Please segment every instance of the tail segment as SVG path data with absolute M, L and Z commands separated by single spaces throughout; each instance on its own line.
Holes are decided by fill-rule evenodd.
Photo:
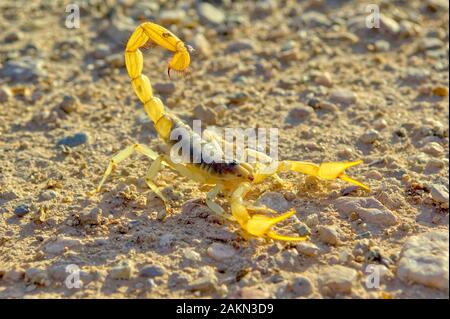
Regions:
M 190 63 L 190 58 L 188 50 L 181 40 L 168 30 L 161 26 L 150 22 L 145 22 L 138 26 L 129 39 L 126 47 L 125 56 L 125 64 L 135 92 L 138 97 L 144 105 L 144 109 L 153 122 L 158 133 L 162 138 L 166 139 L 170 134 L 173 124 L 171 119 L 166 114 L 164 106 L 161 100 L 153 95 L 152 87 L 148 77 L 142 74 L 143 66 L 143 56 L 139 48 L 146 46 L 149 41 L 175 53 L 168 65 L 168 72 L 171 69 L 181 72 L 185 71 L 188 67 Z

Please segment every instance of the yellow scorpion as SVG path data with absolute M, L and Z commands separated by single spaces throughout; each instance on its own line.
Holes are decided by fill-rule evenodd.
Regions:
M 160 155 L 144 145 L 134 144 L 121 151 L 112 157 L 102 179 L 95 191 L 99 192 L 106 179 L 117 165 L 136 151 L 148 157 L 153 161 L 146 177 L 147 186 L 164 202 L 167 208 L 168 200 L 154 183 L 155 178 L 163 165 L 200 184 L 213 186 L 206 196 L 206 203 L 211 211 L 228 219 L 237 222 L 244 231 L 246 236 L 262 237 L 285 241 L 303 241 L 308 237 L 294 237 L 282 235 L 272 230 L 273 226 L 295 214 L 295 208 L 276 216 L 276 212 L 264 206 L 260 207 L 251 205 L 245 201 L 246 194 L 250 191 L 253 185 L 261 182 L 271 176 L 280 181 L 277 173 L 287 171 L 293 171 L 329 180 L 340 179 L 368 190 L 368 186 L 347 176 L 344 172 L 347 168 L 361 164 L 362 160 L 351 162 L 331 162 L 318 165 L 312 163 L 286 160 L 281 162 L 273 160 L 265 154 L 248 148 L 244 150 L 245 154 L 271 161 L 272 166 L 276 169 L 269 173 L 261 170 L 259 165 L 243 161 L 230 160 L 218 162 L 181 163 L 171 160 L 169 148 L 175 143 L 170 137 L 173 130 L 177 128 L 182 128 L 190 134 L 190 140 L 198 139 L 199 135 L 194 132 L 177 117 L 166 109 L 161 100 L 153 95 L 152 88 L 149 78 L 142 74 L 143 66 L 143 54 L 139 49 L 155 44 L 175 53 L 168 64 L 168 74 L 172 69 L 178 72 L 185 72 L 190 64 L 189 48 L 176 36 L 164 27 L 151 22 L 144 22 L 135 29 L 127 43 L 125 53 L 125 64 L 135 92 L 143 104 L 146 112 L 151 119 L 160 138 L 164 141 L 166 146 L 165 153 Z M 220 192 L 224 193 L 230 201 L 231 215 L 225 212 L 223 208 L 213 201 Z M 209 142 L 203 138 L 199 145 Z

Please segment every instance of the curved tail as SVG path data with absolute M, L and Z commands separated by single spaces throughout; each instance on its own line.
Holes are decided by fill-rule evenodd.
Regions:
M 171 119 L 166 114 L 164 106 L 161 100 L 153 95 L 152 87 L 148 77 L 142 74 L 143 66 L 143 56 L 139 48 L 144 47 L 150 43 L 154 43 L 174 53 L 173 57 L 168 64 L 168 74 L 171 69 L 181 72 L 185 71 L 188 67 L 190 63 L 190 58 L 188 50 L 184 43 L 176 36 L 168 30 L 163 27 L 151 22 L 145 22 L 138 26 L 129 39 L 126 46 L 125 55 L 125 64 L 135 92 L 138 97 L 144 105 L 144 109 L 153 122 L 158 133 L 162 138 L 166 139 L 169 137 L 173 124 Z

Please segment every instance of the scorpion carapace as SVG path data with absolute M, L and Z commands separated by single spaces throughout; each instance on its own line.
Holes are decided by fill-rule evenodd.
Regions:
M 186 71 L 190 63 L 190 57 L 188 47 L 175 35 L 163 27 L 151 22 L 145 22 L 138 26 L 129 39 L 126 47 L 125 56 L 126 67 L 136 94 L 143 104 L 146 112 L 152 121 L 158 134 L 167 147 L 165 154 L 159 154 L 144 145 L 134 144 L 121 151 L 111 159 L 103 177 L 97 188 L 97 193 L 105 181 L 117 164 L 129 157 L 135 151 L 148 157 L 153 161 L 146 177 L 146 182 L 150 189 L 158 195 L 168 207 L 169 202 L 154 182 L 162 164 L 184 176 L 199 183 L 213 186 L 206 196 L 206 203 L 212 212 L 220 215 L 229 220 L 238 222 L 246 234 L 257 237 L 263 237 L 286 241 L 304 241 L 307 237 L 294 237 L 277 234 L 272 230 L 273 226 L 295 214 L 294 208 L 283 214 L 278 214 L 274 211 L 264 206 L 254 206 L 245 201 L 245 197 L 254 184 L 260 183 L 269 177 L 273 177 L 282 182 L 277 173 L 287 171 L 293 171 L 325 179 L 340 179 L 358 186 L 369 191 L 368 186 L 351 178 L 344 173 L 346 169 L 362 163 L 363 161 L 323 163 L 319 165 L 307 162 L 293 161 L 275 161 L 265 154 L 252 149 L 245 149 L 242 160 L 226 160 L 221 162 L 207 161 L 202 156 L 199 162 L 182 162 L 174 161 L 170 155 L 170 150 L 174 144 L 171 135 L 175 128 L 183 127 L 187 133 L 189 141 L 200 139 L 200 143 L 189 142 L 192 151 L 202 154 L 198 146 L 207 143 L 173 114 L 166 110 L 161 100 L 153 95 L 152 87 L 148 77 L 142 74 L 143 66 L 143 56 L 140 48 L 146 47 L 150 44 L 156 44 L 175 53 L 168 64 L 168 73 L 172 69 L 179 72 Z M 213 200 L 222 191 L 229 199 L 231 214 L 227 212 Z M 260 163 L 253 164 L 245 160 L 248 155 L 271 163 L 272 171 L 262 170 Z M 219 148 L 218 143 L 214 147 Z

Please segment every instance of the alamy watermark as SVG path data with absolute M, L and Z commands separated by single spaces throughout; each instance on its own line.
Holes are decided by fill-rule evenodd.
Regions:
M 66 28 L 71 29 L 76 29 L 80 28 L 80 9 L 78 5 L 76 4 L 70 4 L 66 6 L 65 11 L 65 12 L 69 14 L 66 16 L 65 24 Z
M 365 23 L 367 28 L 371 29 L 376 28 L 380 28 L 380 9 L 378 5 L 376 4 L 370 4 L 366 5 L 365 10 L 370 15 L 366 16 Z
M 64 282 L 65 286 L 69 289 L 80 289 L 82 286 L 82 282 L 80 278 L 80 267 L 75 264 L 71 264 L 66 266 L 65 271 L 69 274 L 66 278 Z

